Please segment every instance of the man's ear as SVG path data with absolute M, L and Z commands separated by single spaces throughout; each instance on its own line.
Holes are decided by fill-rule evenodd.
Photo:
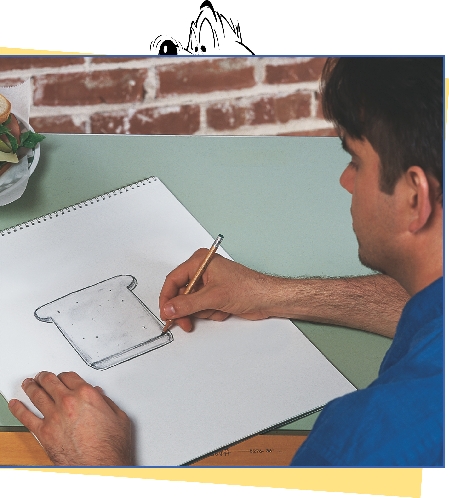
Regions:
M 405 174 L 405 179 L 408 190 L 408 194 L 407 199 L 410 216 L 409 231 L 414 234 L 425 226 L 432 212 L 432 208 L 431 191 L 429 181 L 422 168 L 418 166 L 411 166 Z

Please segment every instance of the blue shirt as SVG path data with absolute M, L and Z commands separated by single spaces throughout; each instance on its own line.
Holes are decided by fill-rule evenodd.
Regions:
M 340 397 L 328 403 L 318 418 L 309 436 L 293 458 L 291 466 L 414 466 L 418 467 L 443 466 L 444 414 L 444 362 L 443 277 L 429 286 L 412 297 L 406 305 L 399 321 L 394 339 L 382 362 L 377 379 L 365 389 Z

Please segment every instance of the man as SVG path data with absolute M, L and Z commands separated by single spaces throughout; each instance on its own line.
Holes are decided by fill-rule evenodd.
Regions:
M 362 263 L 384 274 L 350 279 L 310 280 L 284 279 L 261 274 L 218 256 L 214 257 L 203 277 L 202 287 L 190 296 L 182 296 L 182 289 L 193 276 L 204 256 L 202 249 L 168 275 L 160 296 L 161 319 L 174 319 L 186 331 L 192 330 L 192 316 L 221 320 L 232 314 L 251 319 L 260 319 L 272 316 L 306 319 L 360 328 L 395 337 L 382 365 L 377 379 L 368 388 L 331 401 L 322 412 L 309 436 L 294 458 L 292 465 L 372 465 L 427 466 L 443 464 L 443 329 L 442 234 L 443 230 L 442 183 L 442 58 L 344 58 L 328 60 L 323 73 L 323 105 L 326 116 L 334 122 L 351 161 L 339 180 L 352 196 L 353 225 L 359 244 L 359 256 Z M 45 417 L 40 420 L 14 399 L 10 404 L 11 412 L 36 435 L 56 464 L 77 465 L 132 465 L 130 425 L 126 415 L 98 389 L 88 385 L 74 373 L 59 374 L 41 373 L 34 379 L 24 380 L 23 389 Z M 409 297 L 399 322 L 400 311 Z

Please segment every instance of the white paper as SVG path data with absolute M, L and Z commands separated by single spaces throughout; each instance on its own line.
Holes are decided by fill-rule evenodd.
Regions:
M 11 104 L 11 111 L 18 117 L 27 123 L 29 122 L 29 118 L 31 101 L 31 84 L 29 78 L 22 83 L 14 86 L 4 87 L 0 87 L 0 92 Z
M 172 328 L 173 341 L 104 370 L 97 370 L 88 365 L 55 325 L 38 320 L 33 313 L 45 304 L 118 275 L 131 275 L 137 280 L 132 293 L 158 317 L 158 296 L 167 273 L 187 258 L 199 247 L 209 247 L 214 240 L 156 178 L 106 196 L 13 229 L 0 232 L 0 261 L 9 261 L 2 268 L 0 295 L 2 310 L 0 316 L 0 389 L 8 400 L 16 396 L 32 408 L 20 387 L 22 380 L 43 370 L 58 372 L 74 370 L 89 382 L 100 387 L 128 413 L 135 425 L 137 464 L 147 466 L 180 465 L 231 443 L 320 407 L 336 397 L 355 389 L 324 357 L 290 321 L 278 319 L 255 322 L 232 318 L 224 322 L 197 321 L 194 333 L 185 333 L 178 327 Z

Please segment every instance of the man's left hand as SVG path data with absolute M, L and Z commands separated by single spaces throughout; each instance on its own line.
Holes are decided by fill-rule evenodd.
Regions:
M 21 401 L 13 399 L 8 404 L 13 415 L 36 436 L 55 465 L 64 466 L 133 466 L 132 437 L 131 422 L 127 416 L 113 401 L 103 394 L 102 390 L 87 383 L 75 372 L 66 372 L 58 375 L 48 372 L 41 372 L 33 379 L 26 379 L 22 384 L 23 389 L 31 401 L 42 414 L 43 418 L 36 416 Z

